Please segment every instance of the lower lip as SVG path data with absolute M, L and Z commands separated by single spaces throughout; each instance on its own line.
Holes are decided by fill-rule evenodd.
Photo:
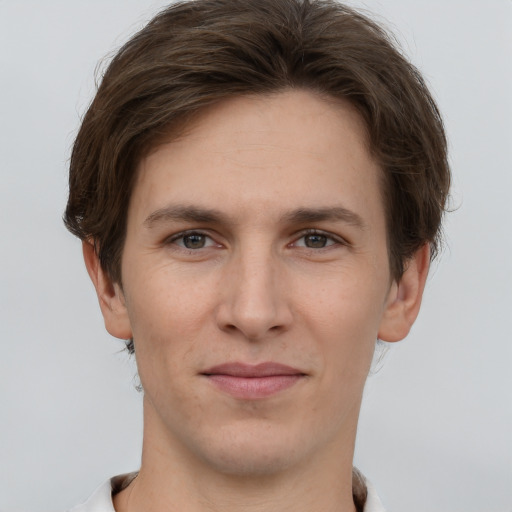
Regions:
M 240 399 L 251 400 L 265 398 L 274 395 L 291 387 L 302 379 L 303 375 L 298 374 L 290 375 L 278 375 L 258 377 L 243 377 L 220 374 L 216 374 L 206 376 L 218 389 L 236 398 Z

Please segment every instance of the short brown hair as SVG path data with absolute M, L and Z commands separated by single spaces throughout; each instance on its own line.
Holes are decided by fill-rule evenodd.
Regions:
M 366 122 L 370 151 L 383 170 L 383 194 L 385 202 L 390 266 L 393 277 L 399 279 L 409 258 L 424 244 L 430 243 L 432 258 L 436 254 L 440 238 L 440 228 L 450 183 L 444 128 L 439 112 L 419 72 L 403 56 L 392 38 L 371 19 L 335 1 L 323 0 L 196 0 L 174 3 L 159 14 L 119 50 L 106 71 L 96 94 L 84 118 L 72 150 L 69 180 L 70 192 L 64 220 L 69 230 L 81 238 L 94 240 L 102 266 L 114 281 L 121 282 L 121 261 L 126 229 L 127 211 L 137 165 L 148 149 L 163 136 L 170 133 L 203 108 L 235 95 L 268 94 L 292 88 L 302 88 L 330 98 L 341 98 L 353 103 Z

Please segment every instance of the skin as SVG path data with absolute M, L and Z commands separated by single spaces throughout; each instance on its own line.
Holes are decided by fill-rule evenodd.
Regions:
M 354 511 L 351 493 L 351 470 L 357 422 L 363 389 L 377 337 L 392 342 L 405 337 L 417 315 L 428 270 L 428 247 L 421 248 L 410 261 L 399 284 L 390 277 L 384 209 L 379 182 L 380 169 L 368 154 L 363 121 L 348 103 L 328 101 L 306 91 L 288 91 L 271 96 L 233 98 L 206 110 L 180 139 L 158 146 L 140 162 L 128 214 L 126 239 L 122 261 L 122 287 L 102 271 L 91 243 L 83 243 L 86 264 L 97 291 L 108 332 L 122 339 L 134 337 L 137 363 L 144 390 L 144 445 L 140 474 L 129 487 L 114 498 L 117 511 L 232 511 L 293 510 Z M 292 386 L 264 398 L 240 399 L 218 388 L 203 373 L 210 367 L 232 361 L 250 364 L 273 361 L 299 369 L 302 375 Z

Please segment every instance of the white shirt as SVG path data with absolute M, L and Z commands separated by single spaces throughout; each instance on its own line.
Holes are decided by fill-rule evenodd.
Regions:
M 112 493 L 113 489 L 119 489 L 121 483 L 128 478 L 133 478 L 129 475 L 120 475 L 109 480 L 99 487 L 87 501 L 83 504 L 73 508 L 70 512 L 115 512 L 112 499 Z M 366 480 L 365 482 L 367 487 L 368 493 L 364 509 L 364 512 L 386 512 L 382 504 L 376 493 L 374 487 Z

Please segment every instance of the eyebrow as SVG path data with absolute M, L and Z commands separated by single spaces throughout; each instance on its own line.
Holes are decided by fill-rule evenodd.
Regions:
M 176 221 L 212 224 L 230 224 L 230 218 L 218 210 L 185 205 L 173 205 L 166 207 L 160 208 L 149 215 L 144 221 L 144 225 L 150 228 L 162 222 Z M 280 222 L 292 224 L 305 224 L 326 221 L 340 221 L 358 228 L 362 230 L 366 229 L 366 225 L 361 216 L 354 212 L 343 207 L 334 207 L 310 208 L 300 208 L 284 214 L 280 217 Z
M 213 209 L 198 208 L 198 207 L 183 205 L 172 205 L 174 206 L 165 207 L 157 210 L 152 213 L 145 219 L 144 224 L 150 228 L 163 221 L 181 221 L 203 223 L 211 224 L 216 223 L 228 223 L 228 219 L 224 214 L 217 210 Z
M 366 224 L 360 215 L 350 210 L 343 207 L 327 207 L 323 208 L 300 208 L 284 215 L 282 219 L 285 222 L 301 224 L 312 223 L 324 221 L 341 221 L 358 228 L 362 230 L 366 229 Z

